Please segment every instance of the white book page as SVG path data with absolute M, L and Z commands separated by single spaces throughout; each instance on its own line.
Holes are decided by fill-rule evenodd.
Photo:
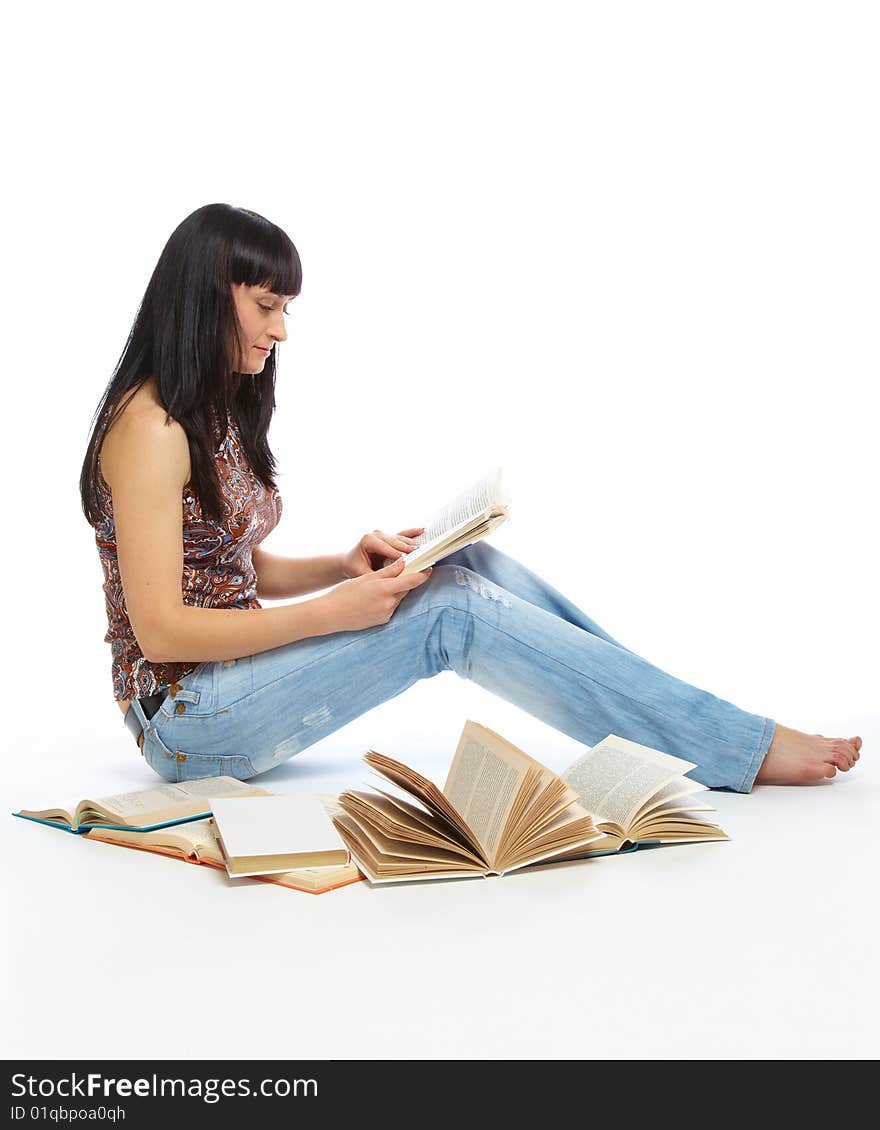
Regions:
M 169 783 L 148 789 L 101 798 L 96 802 L 107 810 L 125 817 L 140 813 L 163 811 L 178 805 L 184 805 L 196 798 L 205 798 L 205 811 L 210 811 L 211 806 L 207 801 L 207 797 L 236 795 L 243 793 L 252 794 L 254 786 L 227 776 L 221 776 L 178 783 Z
M 411 552 L 417 553 L 423 547 L 442 540 L 454 529 L 468 522 L 495 505 L 508 505 L 510 496 L 510 488 L 503 471 L 500 466 L 491 470 L 469 489 L 459 494 L 446 505 L 432 515 L 427 521 L 423 533 L 416 538 L 418 548 Z
M 178 824 L 163 829 L 141 832 L 131 829 L 115 829 L 99 828 L 85 832 L 84 838 L 137 847 L 150 846 L 175 850 L 187 850 L 191 855 L 198 849 L 200 858 L 209 857 L 218 861 L 222 858 L 211 816 Z
M 216 855 L 220 856 L 220 850 L 211 816 L 173 826 L 168 832 L 188 843 L 193 850 L 199 847 L 212 849 Z M 144 837 L 144 842 L 154 843 L 161 839 L 163 832 L 134 833 Z
M 578 792 L 584 805 L 598 821 L 613 821 L 626 829 L 642 806 L 668 783 L 697 765 L 613 734 L 608 736 L 580 757 L 559 776 Z
M 334 815 L 338 815 L 344 811 L 338 801 L 338 797 L 332 794 L 319 794 L 319 799 L 331 821 Z
M 669 782 L 653 795 L 640 809 L 634 818 L 635 822 L 642 819 L 645 815 L 652 812 L 659 807 L 674 799 L 685 797 L 701 791 L 708 791 L 708 787 L 692 779 L 681 777 Z M 706 807 L 695 802 L 692 807 L 698 809 Z

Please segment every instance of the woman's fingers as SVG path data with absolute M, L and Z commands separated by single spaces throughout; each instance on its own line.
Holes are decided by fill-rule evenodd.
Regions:
M 364 547 L 368 552 L 382 554 L 386 556 L 396 557 L 400 555 L 394 547 L 390 538 L 380 530 L 376 530 L 369 534 L 365 535 L 363 541 Z
M 393 582 L 393 590 L 396 596 L 401 600 L 412 589 L 424 583 L 430 578 L 432 567 L 425 570 L 416 572 L 402 576 L 396 576 L 392 578 Z
M 401 535 L 388 535 L 379 530 L 375 530 L 372 535 L 367 536 L 374 538 L 375 544 L 368 545 L 368 549 L 374 552 L 390 551 L 389 556 L 398 556 L 397 551 L 409 552 L 418 545 L 414 538 Z

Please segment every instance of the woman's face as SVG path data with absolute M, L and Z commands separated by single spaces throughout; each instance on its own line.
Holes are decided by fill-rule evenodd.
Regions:
M 287 334 L 285 326 L 286 308 L 294 296 L 279 296 L 262 287 L 243 284 L 232 284 L 231 288 L 240 327 L 239 334 L 240 356 L 233 365 L 234 372 L 257 373 L 262 371 L 270 351 L 278 342 L 286 340 Z

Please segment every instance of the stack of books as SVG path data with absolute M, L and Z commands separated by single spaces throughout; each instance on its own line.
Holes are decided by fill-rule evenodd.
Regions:
M 611 734 L 557 775 L 490 728 L 468 719 L 465 724 L 443 789 L 403 763 L 371 749 L 362 759 L 381 780 L 382 787 L 345 790 L 341 795 L 277 794 L 226 776 L 157 787 L 56 809 L 18 811 L 14 815 L 80 835 L 86 840 L 134 848 L 226 870 L 231 879 L 256 879 L 317 894 L 366 879 L 371 885 L 420 880 L 499 876 L 528 867 L 630 853 L 639 848 L 730 839 L 723 830 L 703 815 L 714 810 L 696 797 L 707 787 L 685 776 L 696 764 Z
M 230 877 L 247 877 L 318 895 L 364 879 L 334 830 L 330 819 L 340 809 L 334 796 L 304 794 L 278 795 L 228 776 L 222 776 L 160 786 L 46 810 L 23 810 L 12 814 L 82 836 L 83 840 L 119 845 L 225 870 Z M 221 839 L 216 814 L 232 803 L 240 805 L 246 800 L 263 802 L 258 812 L 259 823 L 241 827 L 234 810 L 229 820 L 228 837 L 237 854 L 229 857 Z M 279 848 L 278 823 L 284 831 L 283 849 L 267 853 L 263 848 Z M 274 856 L 253 860 L 247 853 Z

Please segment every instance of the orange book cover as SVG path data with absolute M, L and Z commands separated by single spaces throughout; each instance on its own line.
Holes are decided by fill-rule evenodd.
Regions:
M 176 849 L 154 845 L 125 843 L 97 835 L 93 830 L 82 835 L 83 841 L 94 840 L 121 847 L 129 847 L 133 849 L 155 853 L 196 865 L 206 865 L 222 871 L 226 874 L 225 865 L 211 860 L 192 858 L 188 855 Z M 322 894 L 363 880 L 365 876 L 360 872 L 357 876 L 318 890 L 313 890 L 283 881 L 279 875 L 252 876 L 251 878 L 311 894 Z

